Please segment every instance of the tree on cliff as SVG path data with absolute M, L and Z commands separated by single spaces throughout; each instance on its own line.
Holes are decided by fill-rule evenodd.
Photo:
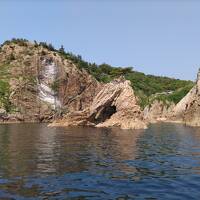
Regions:
M 62 44 L 59 50 L 60 53 L 65 54 L 65 50 L 63 45 Z

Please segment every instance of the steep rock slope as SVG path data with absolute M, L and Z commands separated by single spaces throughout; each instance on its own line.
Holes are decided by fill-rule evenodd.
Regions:
M 172 115 L 170 119 L 173 121 L 178 121 L 183 122 L 188 125 L 195 126 L 200 126 L 200 71 L 199 69 L 197 76 L 196 84 L 189 92 L 175 107 L 173 111 Z
M 66 115 L 64 119 L 55 121 L 51 126 L 70 126 L 85 125 L 89 125 L 99 127 L 119 127 L 125 129 L 139 129 L 146 128 L 146 124 L 143 118 L 143 114 L 138 105 L 137 100 L 132 89 L 130 85 L 130 81 L 128 81 L 121 77 L 121 78 L 114 80 L 107 84 L 105 84 L 93 100 L 90 106 L 84 110 L 80 112 L 72 112 Z
M 100 90 L 101 86 L 92 76 L 87 73 L 84 69 L 80 70 L 69 60 L 62 58 L 59 53 L 50 51 L 42 46 L 33 44 L 29 42 L 23 42 L 22 44 L 18 44 L 10 42 L 10 43 L 3 45 L 0 52 L 0 107 L 2 111 L 0 115 L 0 121 L 52 121 L 54 117 L 70 111 L 76 111 L 85 109 L 90 104 L 96 93 Z

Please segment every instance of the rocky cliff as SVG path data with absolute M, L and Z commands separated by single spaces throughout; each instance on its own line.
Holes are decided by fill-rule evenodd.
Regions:
M 11 42 L 3 45 L 0 51 L 0 109 L 0 121 L 44 121 L 48 122 L 53 120 L 56 116 L 60 116 L 65 113 L 75 111 L 79 111 L 83 110 L 90 105 L 91 101 L 101 88 L 101 84 L 84 70 L 85 69 L 80 70 L 69 60 L 65 59 L 57 52 L 49 50 L 40 45 L 36 45 L 26 41 L 20 44 Z
M 62 120 L 58 120 L 53 123 L 52 126 L 67 126 L 88 125 L 98 127 L 119 127 L 125 129 L 142 129 L 147 127 L 147 125 L 144 121 L 143 117 L 143 113 L 137 103 L 137 100 L 132 89 L 130 85 L 130 81 L 126 81 L 122 76 L 121 78 L 115 80 L 109 83 L 104 85 L 97 95 L 94 98 L 90 106 L 82 111 L 72 112 L 66 115 Z
M 197 76 L 196 84 L 182 100 L 177 104 L 173 110 L 172 114 L 170 118 L 171 121 L 176 121 L 184 123 L 188 125 L 195 126 L 200 126 L 200 71 L 199 69 Z
M 177 121 L 192 125 L 200 125 L 199 118 L 200 75 L 198 73 L 197 83 L 185 97 L 175 107 L 171 102 L 169 107 L 160 101 L 156 101 L 149 105 L 142 111 L 133 90 L 133 87 L 140 99 L 140 105 L 143 98 L 145 104 L 147 101 L 145 90 L 149 95 L 154 91 L 157 95 L 155 86 L 162 81 L 166 82 L 165 87 L 162 85 L 164 92 L 158 93 L 163 95 L 169 88 L 174 89 L 167 97 L 170 99 L 180 100 L 191 87 L 187 90 L 184 89 L 191 82 L 184 81 L 161 77 L 148 76 L 134 71 L 130 68 L 115 68 L 105 64 L 99 66 L 83 61 L 80 57 L 69 54 L 63 51 L 59 51 L 46 44 L 31 43 L 26 40 L 17 39 L 5 42 L 0 48 L 0 122 L 15 122 L 19 121 L 26 122 L 53 122 L 54 126 L 62 126 L 89 125 L 97 127 L 114 127 L 138 129 L 142 128 L 146 128 L 147 123 L 166 120 Z M 177 96 L 173 91 L 178 91 L 179 87 L 183 89 L 184 93 L 180 90 Z M 129 81 L 122 78 L 115 79 L 123 74 Z M 147 87 L 151 85 L 152 83 L 153 87 Z
M 130 82 L 121 77 L 107 84 L 100 83 L 84 69 L 80 69 L 70 60 L 63 57 L 61 53 L 57 51 L 52 51 L 41 45 L 31 43 L 26 40 L 19 43 L 11 42 L 6 43 L 1 47 L 0 56 L 0 121 L 8 122 L 12 121 L 35 122 L 51 122 L 55 119 L 54 125 L 64 126 L 81 125 L 89 125 L 99 127 L 110 127 L 114 126 L 124 128 L 147 128 L 143 118 L 143 113 L 138 105 L 136 97 L 131 86 Z

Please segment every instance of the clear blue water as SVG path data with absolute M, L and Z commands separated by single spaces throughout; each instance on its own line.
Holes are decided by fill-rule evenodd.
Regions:
M 29 199 L 53 200 L 72 199 L 96 199 L 100 200 L 105 199 L 116 199 L 120 200 L 127 199 L 172 199 L 177 200 L 200 199 L 200 129 L 188 127 L 178 124 L 158 124 L 152 125 L 146 130 L 137 131 L 114 129 L 76 128 L 48 128 L 46 124 L 10 124 L 8 125 L 0 125 L 0 199 L 9 200 L 14 199 L 18 200 Z

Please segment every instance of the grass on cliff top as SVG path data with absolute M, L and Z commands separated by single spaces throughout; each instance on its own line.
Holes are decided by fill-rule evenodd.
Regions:
M 58 52 L 63 58 L 71 60 L 79 69 L 85 69 L 89 73 L 95 77 L 99 82 L 107 83 L 116 78 L 122 75 L 128 80 L 130 80 L 136 95 L 138 96 L 140 105 L 144 108 L 148 104 L 152 103 L 152 96 L 156 96 L 153 98 L 160 100 L 164 102 L 168 101 L 176 103 L 182 99 L 193 86 L 195 84 L 191 81 L 181 80 L 172 78 L 159 76 L 149 75 L 136 71 L 131 67 L 114 67 L 105 63 L 100 65 L 94 64 L 96 63 L 91 63 L 84 61 L 80 55 L 75 55 L 71 53 L 66 53 L 63 46 L 58 50 L 55 49 L 52 44 L 48 44 L 44 42 L 36 43 L 38 42 L 34 41 L 35 47 L 42 46 L 50 51 Z M 21 45 L 26 46 L 28 41 L 24 39 L 12 39 L 12 40 L 4 42 L 4 44 L 9 44 L 13 43 Z M 158 93 L 168 92 L 170 91 L 174 93 L 168 94 L 156 95 Z

